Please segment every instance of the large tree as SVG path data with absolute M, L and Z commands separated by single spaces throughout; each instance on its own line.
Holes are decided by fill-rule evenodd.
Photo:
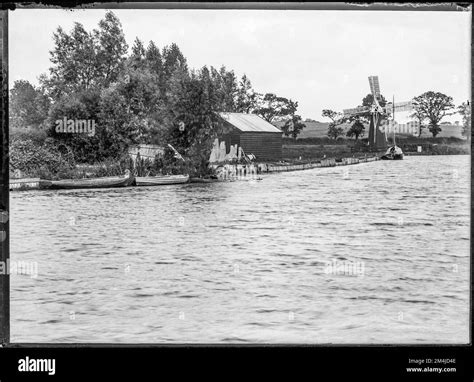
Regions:
M 451 97 L 439 92 L 429 91 L 414 98 L 413 105 L 416 113 L 419 113 L 420 116 L 424 116 L 428 123 L 428 128 L 434 138 L 441 132 L 440 123 L 443 118 L 448 115 L 451 115 L 450 111 L 455 107 L 452 97 Z
M 128 49 L 119 19 L 111 12 L 107 12 L 104 19 L 99 22 L 99 28 L 90 32 L 86 31 L 83 25 L 76 22 L 71 32 L 67 33 L 59 26 L 53 35 L 54 47 L 50 54 L 50 58 L 52 65 L 49 70 L 49 76 L 42 76 L 41 81 L 53 99 L 58 99 L 64 94 L 71 94 L 77 91 L 86 91 L 92 88 L 103 88 L 116 80 L 118 76 L 126 53 Z
M 254 112 L 267 121 L 271 123 L 288 119 L 288 117 L 295 115 L 299 103 L 283 97 L 278 96 L 272 93 L 268 93 L 264 95 L 260 95 L 256 105 L 258 105 Z
M 340 127 L 345 121 L 343 117 L 342 113 L 338 112 L 328 109 L 324 109 L 322 112 L 322 116 L 330 119 L 331 121 L 329 124 L 327 133 L 328 137 L 333 139 L 337 139 L 338 137 L 343 135 L 344 131 L 342 127 Z

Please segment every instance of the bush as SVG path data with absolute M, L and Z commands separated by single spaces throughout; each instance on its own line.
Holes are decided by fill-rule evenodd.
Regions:
M 30 139 L 21 140 L 15 139 L 10 142 L 10 169 L 13 173 L 18 170 L 26 177 L 33 177 L 52 178 L 59 174 L 70 172 L 75 169 L 75 162 L 70 148 L 64 145 L 56 146 L 51 139 L 44 140 L 43 144 L 39 144 Z
M 46 130 L 35 128 L 28 127 L 26 128 L 11 128 L 9 132 L 10 138 L 10 142 L 15 141 L 24 141 L 29 140 L 33 142 L 34 144 L 39 145 L 43 144 L 47 138 L 47 134 Z

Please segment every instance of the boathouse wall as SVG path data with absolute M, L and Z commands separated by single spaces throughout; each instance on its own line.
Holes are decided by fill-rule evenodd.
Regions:
M 265 125 L 260 129 L 254 125 L 252 129 L 246 129 L 245 123 L 234 125 L 224 119 L 223 124 L 222 132 L 218 138 L 220 142 L 224 141 L 226 145 L 227 154 L 230 150 L 230 146 L 236 144 L 244 150 L 245 154 L 254 154 L 258 161 L 278 161 L 282 159 L 282 134 L 280 130 L 267 122 L 262 120 L 257 122 L 264 124 L 271 126 L 265 129 Z M 238 115 L 245 122 L 249 115 L 242 113 L 233 113 Z M 255 121 L 255 115 L 252 115 L 251 123 Z
M 261 160 L 282 160 L 282 138 L 280 133 L 254 132 L 256 133 L 246 132 L 240 136 L 240 143 L 246 153 L 251 153 Z

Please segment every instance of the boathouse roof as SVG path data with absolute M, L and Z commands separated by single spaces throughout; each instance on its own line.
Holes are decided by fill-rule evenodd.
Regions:
M 253 114 L 239 113 L 234 113 L 220 112 L 219 116 L 229 123 L 242 132 L 262 132 L 281 133 L 281 130 L 257 115 Z

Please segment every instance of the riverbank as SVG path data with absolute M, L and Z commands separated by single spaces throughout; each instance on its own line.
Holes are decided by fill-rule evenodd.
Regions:
M 329 159 L 323 159 L 318 161 L 312 162 L 295 161 L 291 162 L 260 163 L 213 165 L 214 169 L 217 175 L 215 181 L 240 180 L 259 179 L 260 174 L 279 172 L 298 171 L 318 168 L 344 166 L 370 162 L 379 160 L 380 158 L 374 155 L 369 157 L 367 156 L 359 158 L 351 157 L 337 159 L 333 158 Z M 10 179 L 10 191 L 35 190 L 49 188 L 51 182 L 38 178 L 25 178 L 21 179 Z M 205 179 L 193 178 L 195 179 L 190 183 L 205 183 Z
M 334 158 L 339 159 L 345 157 L 363 158 L 373 154 L 367 151 L 366 140 L 362 140 L 357 143 L 353 140 L 345 139 L 333 140 L 326 138 L 312 138 L 310 139 L 300 139 L 296 140 L 285 139 L 282 149 L 282 156 L 285 161 L 306 161 L 319 160 L 325 158 Z M 470 141 L 456 138 L 435 138 L 401 137 L 396 140 L 397 147 L 398 145 L 406 155 L 469 155 L 471 151 Z

